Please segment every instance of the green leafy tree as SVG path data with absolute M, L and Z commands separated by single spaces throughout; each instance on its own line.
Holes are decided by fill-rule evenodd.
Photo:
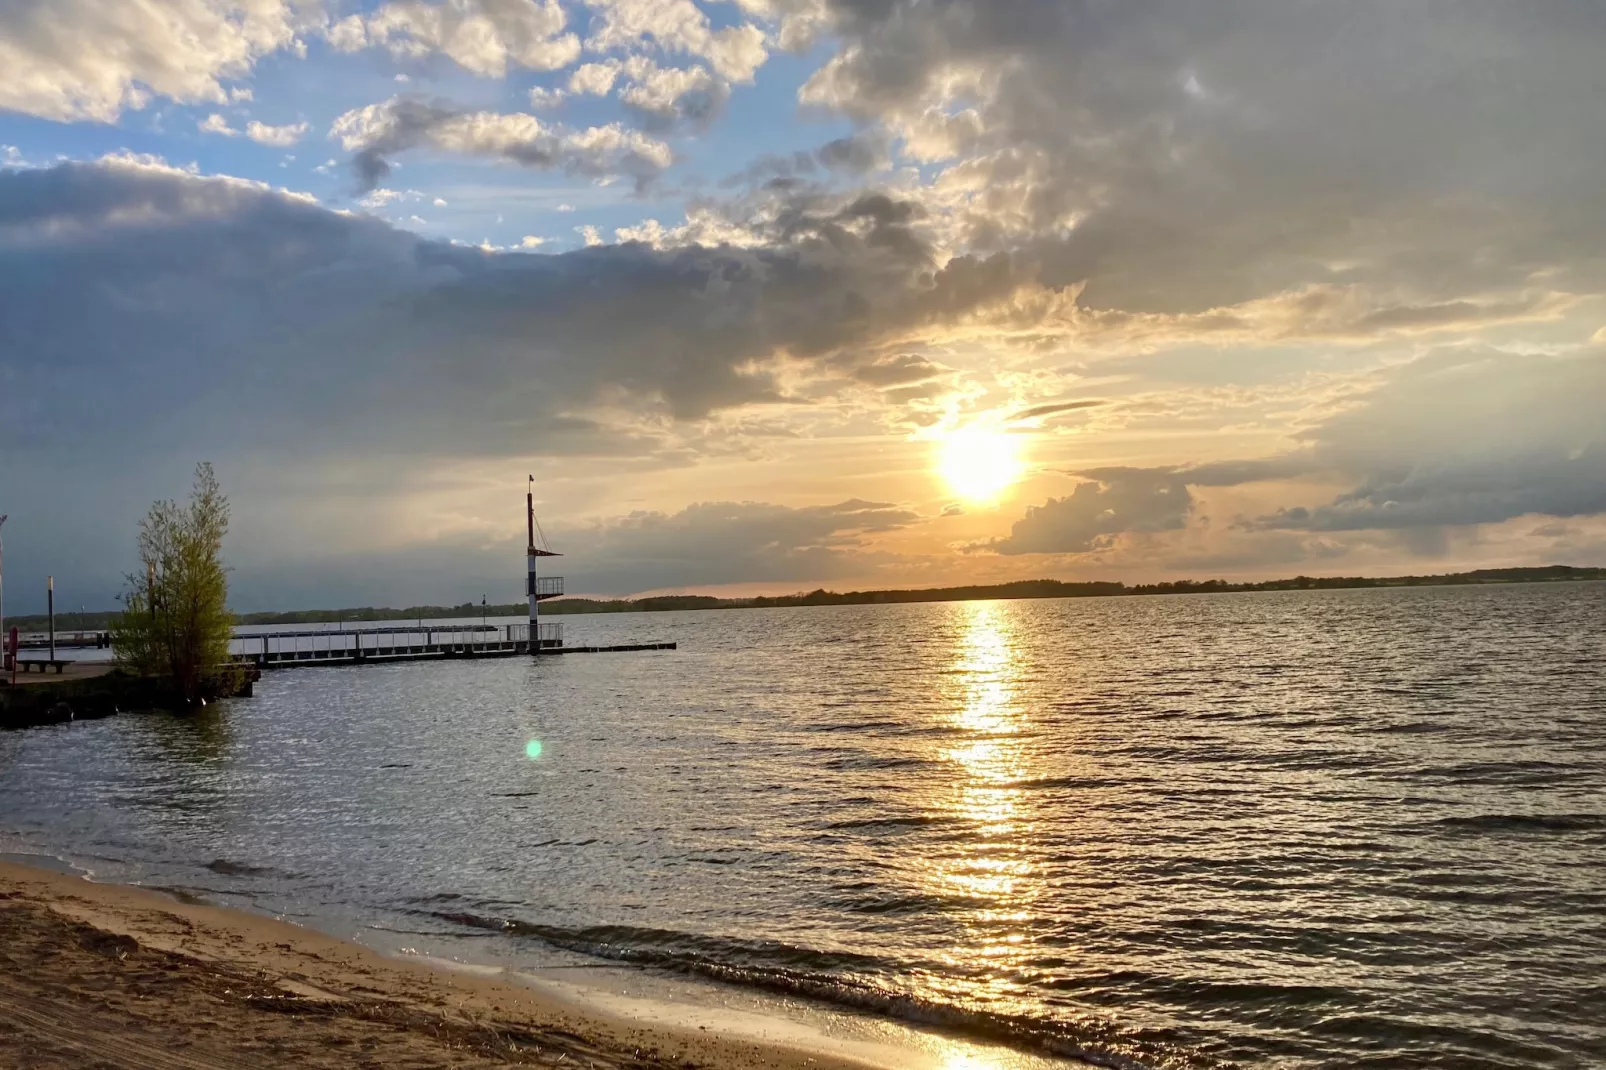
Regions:
M 229 505 L 208 462 L 196 467 L 193 490 L 187 505 L 165 500 L 154 503 L 139 528 L 138 549 L 143 573 L 128 574 L 125 608 L 113 630 L 113 646 L 119 667 L 138 675 L 164 679 L 181 699 L 189 703 L 219 691 L 233 670 L 228 651 L 233 622 L 227 607 L 227 570 L 220 555 L 229 520 Z

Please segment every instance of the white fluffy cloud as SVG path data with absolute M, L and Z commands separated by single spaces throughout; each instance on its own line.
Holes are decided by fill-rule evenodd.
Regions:
M 746 24 L 714 30 L 708 16 L 691 0 L 585 0 L 596 13 L 595 28 L 585 44 L 594 51 L 629 50 L 648 40 L 666 51 L 689 54 L 706 59 L 718 74 L 731 82 L 749 83 L 768 57 L 764 32 L 754 25 Z
M 581 95 L 605 96 L 611 92 L 622 68 L 622 63 L 616 59 L 590 63 L 579 66 L 570 76 L 568 83 L 569 92 Z
M 129 3 L 122 0 L 7 0 L 0 8 L 0 108 L 54 120 L 114 122 L 125 109 L 141 109 L 155 97 L 186 103 L 227 103 L 230 96 L 222 83 L 248 75 L 259 57 L 295 45 L 299 35 L 319 17 L 315 4 L 284 0 L 167 0 L 161 3 Z
M 623 60 L 613 58 L 580 66 L 570 76 L 567 89 L 574 94 L 603 96 L 612 93 L 619 82 L 624 81 L 617 98 L 644 116 L 651 126 L 685 121 L 703 127 L 719 115 L 730 96 L 730 83 L 699 64 L 686 68 L 664 67 L 645 55 L 635 55 Z
M 511 64 L 538 71 L 557 70 L 572 63 L 581 53 L 579 38 L 565 30 L 568 17 L 558 0 L 391 0 L 366 17 L 354 14 L 331 25 L 327 35 L 333 48 L 350 52 L 366 47 L 385 47 L 397 56 L 421 57 L 440 52 L 471 72 L 486 77 L 504 77 Z
M 213 113 L 197 122 L 197 128 L 200 132 L 228 137 L 238 137 L 241 132 L 230 125 L 225 117 L 220 114 Z
M 275 126 L 252 120 L 247 123 L 243 130 L 230 125 L 226 118 L 220 114 L 212 113 L 196 124 L 200 132 L 228 137 L 244 136 L 254 142 L 273 147 L 289 147 L 299 142 L 309 129 L 309 124 L 305 122 Z
M 298 143 L 310 128 L 307 122 L 279 125 L 271 125 L 252 120 L 246 124 L 245 134 L 251 140 L 260 144 L 276 147 L 288 147 Z

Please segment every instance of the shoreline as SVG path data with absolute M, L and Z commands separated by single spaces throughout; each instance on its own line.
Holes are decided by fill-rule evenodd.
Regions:
M 1062 581 L 1045 578 L 939 588 L 895 588 L 835 592 L 822 589 L 806 594 L 730 597 L 684 593 L 617 598 L 574 596 L 543 603 L 542 616 L 584 616 L 735 609 L 812 608 L 836 606 L 922 604 L 977 601 L 1022 601 L 1186 595 L 1275 593 L 1413 588 L 1470 587 L 1606 582 L 1606 566 L 1551 566 L 1480 569 L 1456 573 L 1374 577 L 1358 576 L 1304 576 L 1260 581 L 1180 580 L 1128 585 L 1121 580 Z M 457 606 L 365 607 L 250 612 L 235 615 L 236 638 L 242 628 L 394 622 L 434 622 L 481 619 L 487 607 L 491 617 L 525 620 L 524 603 L 510 603 L 488 606 L 466 603 Z M 112 611 L 98 611 L 92 615 L 105 627 L 117 615 Z M 39 614 L 15 618 L 42 628 Z
M 633 997 L 430 956 L 397 956 L 285 921 L 134 885 L 102 884 L 51 857 L 0 858 L 0 1022 L 0 1064 L 63 1069 L 92 1063 L 171 1070 L 240 1070 L 294 1063 L 312 1070 L 340 1067 L 420 1067 L 587 1066 L 603 1070 L 899 1070 L 954 1065 L 945 1040 L 921 1048 L 834 1036 L 711 995 L 696 1004 Z M 955 1041 L 977 1070 L 1019 1066 L 1019 1053 L 998 1050 L 999 1060 L 975 1059 L 975 1046 Z

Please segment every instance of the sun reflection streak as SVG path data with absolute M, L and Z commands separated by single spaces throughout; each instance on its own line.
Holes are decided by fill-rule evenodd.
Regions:
M 934 891 L 970 902 L 965 942 L 944 952 L 959 976 L 972 976 L 970 997 L 989 1003 L 1010 1002 L 1019 984 L 1011 979 L 1030 958 L 1030 941 L 1022 926 L 1033 916 L 1030 906 L 1041 890 L 1029 848 L 1032 821 L 1021 784 L 1031 774 L 1027 743 L 1029 718 L 1021 703 L 1022 671 L 1019 639 L 1010 610 L 996 603 L 970 602 L 958 610 L 967 616 L 953 658 L 951 723 L 961 733 L 958 740 L 940 753 L 955 772 L 948 797 L 933 801 L 968 826 L 948 850 L 933 854 L 926 876 Z

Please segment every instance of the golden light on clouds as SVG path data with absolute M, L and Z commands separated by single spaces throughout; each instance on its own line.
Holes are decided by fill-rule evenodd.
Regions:
M 973 427 L 950 432 L 937 441 L 935 469 L 954 494 L 973 504 L 982 504 L 996 500 L 1023 477 L 1026 466 L 1022 458 L 1019 437 L 995 429 Z

